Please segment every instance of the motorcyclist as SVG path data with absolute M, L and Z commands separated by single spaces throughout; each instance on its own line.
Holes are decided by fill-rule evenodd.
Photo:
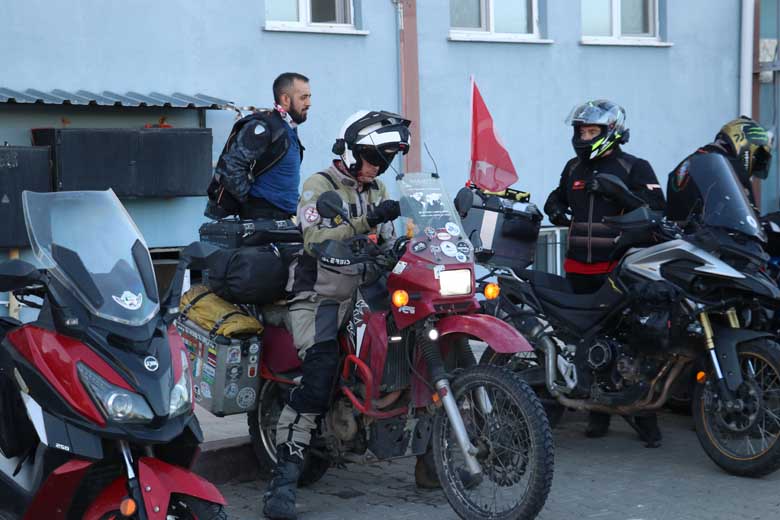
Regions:
M 311 102 L 311 94 L 308 78 L 302 74 L 287 72 L 277 77 L 273 83 L 274 109 L 257 111 L 237 121 L 232 129 L 217 163 L 213 177 L 207 189 L 209 199 L 204 214 L 210 218 L 217 219 L 236 214 L 245 219 L 256 219 L 265 218 L 283 220 L 295 213 L 299 196 L 300 170 L 304 148 L 298 137 L 298 126 L 306 121 Z
M 621 192 L 615 192 L 595 178 L 597 174 L 610 174 L 619 177 L 633 193 L 655 210 L 663 210 L 665 205 L 664 197 L 653 169 L 647 161 L 624 152 L 619 145 L 627 143 L 629 136 L 624 109 L 612 101 L 601 99 L 575 106 L 566 120 L 573 128 L 572 143 L 576 156 L 567 162 L 561 175 L 559 185 L 548 197 L 544 209 L 552 224 L 560 226 L 570 226 L 564 270 L 575 293 L 593 293 L 600 288 L 619 261 L 615 256 L 616 242 L 619 232 L 601 222 L 604 217 L 619 215 L 636 208 L 639 203 Z M 606 435 L 610 421 L 610 415 L 591 412 L 586 433 L 587 437 L 600 437 Z M 657 443 L 661 436 L 655 415 L 637 418 L 635 425 L 645 432 L 644 437 Z
M 689 160 L 696 155 L 715 153 L 722 155 L 730 162 L 751 204 L 757 207 L 753 191 L 752 178 L 767 179 L 772 157 L 772 145 L 770 135 L 757 122 L 746 116 L 741 116 L 723 125 L 713 142 L 701 147 L 678 164 L 668 177 L 667 186 L 667 217 L 671 220 L 688 223 L 693 215 L 703 210 L 703 201 L 695 186 L 689 182 Z
M 392 244 L 395 235 L 392 222 L 400 213 L 399 203 L 389 198 L 385 186 L 378 178 L 389 166 L 398 152 L 405 153 L 409 150 L 409 120 L 389 112 L 360 110 L 346 119 L 332 149 L 338 157 L 328 169 L 310 176 L 304 184 L 297 213 L 303 231 L 304 249 L 291 266 L 287 290 L 293 294 L 288 305 L 292 335 L 302 361 L 302 381 L 291 392 L 277 424 L 277 464 L 264 499 L 263 514 L 272 519 L 296 519 L 295 502 L 297 481 L 318 420 L 327 410 L 339 363 L 338 331 L 351 313 L 354 292 L 366 276 L 369 266 L 362 264 L 344 266 L 316 254 L 327 240 L 347 240 L 356 234 L 368 234 L 376 229 L 378 245 Z M 349 223 L 340 218 L 328 219 L 321 217 L 316 208 L 320 195 L 334 190 L 342 198 L 344 211 L 349 214 Z

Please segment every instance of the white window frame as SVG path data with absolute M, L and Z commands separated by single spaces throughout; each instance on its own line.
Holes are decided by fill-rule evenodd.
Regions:
M 482 24 L 480 28 L 464 27 L 465 28 L 451 27 L 449 31 L 448 39 L 452 41 L 470 41 L 522 43 L 553 43 L 552 40 L 541 39 L 539 24 L 539 0 L 531 0 L 532 33 L 524 33 L 496 32 L 494 29 L 495 25 L 493 3 L 494 0 L 480 0 L 480 11 Z
M 652 33 L 648 35 L 623 35 L 621 24 L 621 0 L 611 0 L 610 6 L 612 35 L 606 36 L 596 36 L 582 35 L 581 40 L 581 44 L 588 45 L 611 45 L 644 46 L 671 47 L 672 43 L 662 41 L 660 35 L 660 15 L 659 0 L 652 0 L 651 15 L 651 21 Z
M 311 21 L 311 0 L 297 0 L 299 17 L 299 21 L 281 21 L 266 19 L 264 29 L 268 31 L 301 32 L 340 34 L 359 35 L 368 35 L 368 31 L 357 29 L 354 24 L 355 20 L 355 0 L 350 0 L 350 23 L 343 24 L 331 23 L 316 23 Z

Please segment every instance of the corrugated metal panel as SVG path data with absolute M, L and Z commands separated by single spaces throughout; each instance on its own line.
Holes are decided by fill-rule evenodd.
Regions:
M 75 93 L 59 89 L 46 92 L 33 89 L 28 89 L 23 92 L 0 87 L 0 103 L 8 103 L 27 104 L 31 103 L 42 104 L 84 105 L 101 106 L 194 108 L 217 109 L 232 105 L 230 101 L 202 94 L 187 95 L 178 92 L 171 95 L 167 95 L 156 92 L 145 94 L 131 91 L 124 94 L 107 91 L 97 94 L 84 90 L 80 90 Z

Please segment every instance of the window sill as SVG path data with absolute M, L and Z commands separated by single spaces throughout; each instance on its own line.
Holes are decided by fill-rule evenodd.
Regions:
M 306 25 L 284 22 L 267 22 L 263 28 L 264 31 L 281 32 L 315 33 L 320 34 L 335 34 L 342 35 L 365 36 L 369 34 L 369 31 L 356 29 L 354 26 L 338 24 L 316 24 Z
M 583 37 L 580 42 L 581 45 L 619 46 L 653 47 L 672 47 L 673 43 L 650 38 L 626 38 L 604 37 Z
M 555 41 L 547 39 L 542 39 L 537 36 L 524 34 L 500 33 L 490 33 L 482 31 L 471 31 L 449 30 L 448 41 L 477 42 L 511 43 L 532 44 L 551 44 Z

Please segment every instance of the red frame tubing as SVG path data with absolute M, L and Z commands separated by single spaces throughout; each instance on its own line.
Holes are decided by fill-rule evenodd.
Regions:
M 49 520 L 65 520 L 74 495 L 92 462 L 74 459 L 57 468 L 50 474 L 33 499 L 23 518 L 25 520 L 37 520 L 45 518 Z
M 171 495 L 178 494 L 190 496 L 224 506 L 227 502 L 214 485 L 202 478 L 183 468 L 166 463 L 158 459 L 143 457 L 138 460 L 138 472 L 139 484 L 143 492 L 144 506 L 147 516 L 151 520 L 165 520 L 167 513 Z M 95 501 L 84 516 L 84 520 L 99 520 L 103 515 L 117 510 L 122 500 L 128 496 L 126 477 L 122 477 L 114 481 Z M 145 491 L 148 486 L 150 491 Z M 159 508 L 156 513 L 155 507 Z
M 441 336 L 453 333 L 462 333 L 476 338 L 487 343 L 495 352 L 502 353 L 532 352 L 533 348 L 523 335 L 507 323 L 493 316 L 482 314 L 476 315 L 453 315 L 442 318 L 436 324 L 436 328 Z
M 355 408 L 361 413 L 368 416 L 379 419 L 384 419 L 394 417 L 406 413 L 407 408 L 398 408 L 385 412 L 375 410 L 373 403 L 373 376 L 369 367 L 360 359 L 351 353 L 345 358 L 342 373 L 342 378 L 347 379 L 349 376 L 350 365 L 354 365 L 357 370 L 359 378 L 363 381 L 366 395 L 362 403 L 354 393 L 345 385 L 341 385 L 341 390 L 352 403 Z

